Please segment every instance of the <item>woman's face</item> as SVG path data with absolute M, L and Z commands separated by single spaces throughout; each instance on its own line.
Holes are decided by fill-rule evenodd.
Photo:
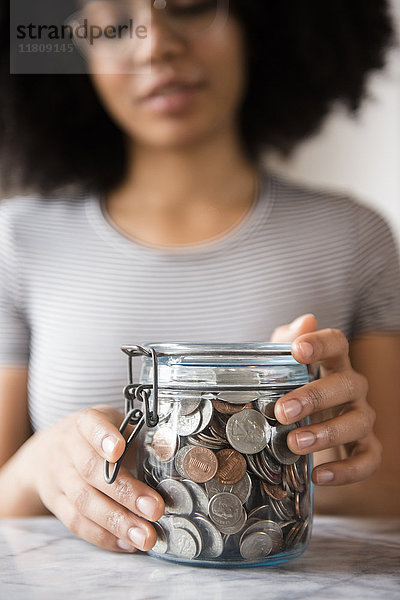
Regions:
M 244 34 L 238 21 L 231 16 L 214 27 L 201 29 L 210 17 L 206 9 L 202 16 L 201 5 L 212 5 L 209 0 L 173 0 L 178 16 L 170 19 L 155 8 L 150 9 L 152 15 L 151 30 L 145 43 L 136 44 L 124 57 L 130 61 L 130 68 L 124 71 L 115 59 L 115 72 L 112 71 L 112 60 L 107 62 L 107 73 L 102 74 L 104 57 L 101 52 L 93 51 L 89 58 L 92 81 L 103 104 L 110 115 L 126 134 L 137 143 L 158 148 L 176 148 L 202 141 L 220 132 L 235 126 L 237 115 L 246 91 L 246 51 Z M 168 93 L 166 89 L 151 100 L 144 98 L 153 87 L 171 77 L 199 86 L 190 92 L 185 91 L 178 87 Z M 197 10 L 197 16 L 181 17 L 179 12 L 188 8 Z M 100 19 L 99 11 L 96 18 Z

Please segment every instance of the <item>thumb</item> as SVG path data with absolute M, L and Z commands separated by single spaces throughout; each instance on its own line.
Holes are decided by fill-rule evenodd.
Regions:
M 310 313 L 306 314 L 302 315 L 290 323 L 279 326 L 275 329 L 271 337 L 270 342 L 275 343 L 292 343 L 298 336 L 317 330 L 317 320 L 314 314 Z

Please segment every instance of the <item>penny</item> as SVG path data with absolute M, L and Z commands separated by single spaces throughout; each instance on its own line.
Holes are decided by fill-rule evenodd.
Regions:
M 227 414 L 229 415 L 236 414 L 246 408 L 252 408 L 252 403 L 242 404 L 243 405 L 230 403 L 222 400 L 217 399 L 212 401 L 213 406 L 215 410 L 222 414 Z
M 265 448 L 271 436 L 271 429 L 263 415 L 259 412 L 253 409 L 244 409 L 244 410 L 230 417 L 227 423 L 226 432 L 228 440 L 232 447 L 242 453 L 249 454 L 254 454 L 259 452 Z
M 203 483 L 213 478 L 217 471 L 218 467 L 218 461 L 216 456 L 212 450 L 200 446 L 196 446 L 188 451 L 183 460 L 183 469 L 187 478 L 198 483 Z
M 242 557 L 249 560 L 262 558 L 268 556 L 271 552 L 273 548 L 273 542 L 271 538 L 267 533 L 260 531 L 249 534 L 245 537 L 240 545 L 240 553 Z
M 269 496 L 276 500 L 281 500 L 287 496 L 287 492 L 282 488 L 278 485 L 271 485 L 264 481 L 262 481 L 262 486 L 264 490 L 268 495 Z
M 163 425 L 158 428 L 154 435 L 151 446 L 155 454 L 160 461 L 165 462 L 171 460 L 174 456 L 178 443 L 178 439 L 176 434 L 172 428 L 168 425 Z
M 230 485 L 235 484 L 243 478 L 247 468 L 247 464 L 243 455 L 236 451 L 230 448 L 221 450 L 216 454 L 218 461 L 218 469 L 214 477 L 223 484 Z
M 185 486 L 179 481 L 171 479 L 165 479 L 159 483 L 156 489 L 164 499 L 165 503 L 165 510 L 166 514 L 176 514 L 180 515 L 191 514 L 193 510 L 193 503 L 191 495 Z

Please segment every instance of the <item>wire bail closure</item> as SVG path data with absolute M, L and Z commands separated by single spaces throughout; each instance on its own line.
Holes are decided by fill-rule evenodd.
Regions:
M 137 426 L 126 441 L 126 446 L 122 455 L 114 465 L 112 473 L 110 475 L 110 462 L 105 459 L 104 466 L 104 478 L 107 484 L 111 484 L 115 481 L 124 458 L 133 443 L 139 434 L 144 424 L 150 428 L 155 427 L 159 423 L 158 406 L 158 364 L 156 351 L 152 348 L 147 349 L 140 346 L 135 346 L 130 349 L 129 353 L 122 348 L 129 356 L 129 377 L 130 383 L 124 388 L 125 408 L 126 415 L 119 429 L 122 435 L 129 424 Z M 153 385 L 138 385 L 133 383 L 133 357 L 142 355 L 153 358 Z M 138 408 L 135 408 L 135 400 L 144 404 L 144 412 Z M 150 399 L 151 391 L 153 391 L 153 399 L 152 406 L 150 406 Z

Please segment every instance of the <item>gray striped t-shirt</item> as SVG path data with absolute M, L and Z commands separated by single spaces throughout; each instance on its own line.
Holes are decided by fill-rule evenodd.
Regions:
M 127 382 L 127 358 L 120 350 L 121 345 L 152 341 L 223 342 L 268 341 L 275 327 L 309 311 L 316 315 L 319 328 L 331 327 L 341 329 L 349 339 L 367 331 L 400 331 L 400 274 L 396 244 L 387 222 L 374 211 L 349 196 L 296 184 L 261 167 L 258 199 L 248 214 L 238 225 L 213 240 L 191 246 L 164 249 L 140 244 L 119 230 L 105 214 L 102 201 L 97 196 L 48 199 L 37 197 L 8 198 L 0 203 L 0 366 L 29 365 L 29 410 L 34 430 L 46 427 L 70 412 L 102 402 L 123 409 L 122 389 Z

